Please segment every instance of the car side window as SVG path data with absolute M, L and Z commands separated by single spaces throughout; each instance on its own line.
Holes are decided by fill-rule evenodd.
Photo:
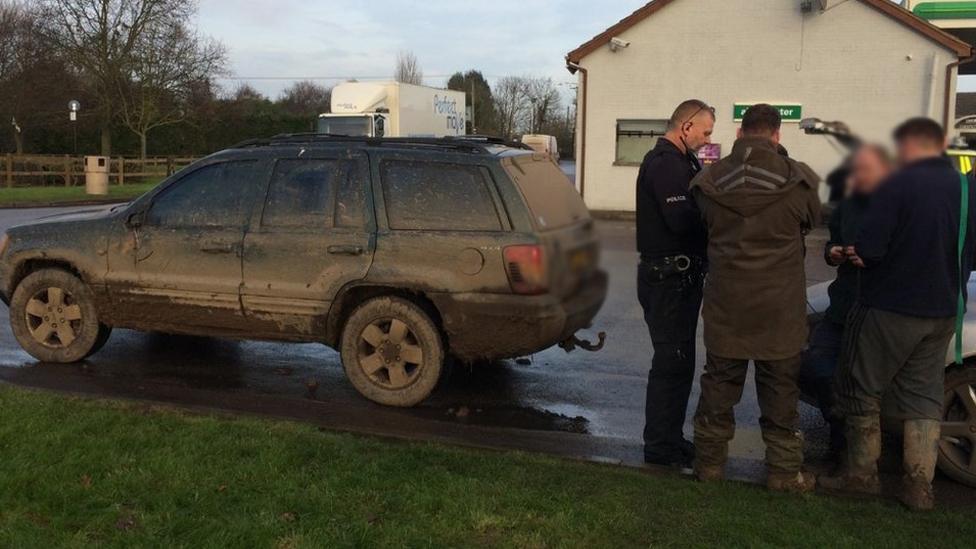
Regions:
M 367 169 L 363 162 L 356 160 L 344 160 L 342 164 L 338 186 L 335 213 L 335 226 L 345 228 L 365 228 L 367 220 L 366 211 L 367 202 L 366 197 L 367 187 L 369 182 Z
M 162 227 L 175 228 L 218 227 L 242 227 L 246 222 L 254 170 L 258 164 L 254 161 L 236 161 L 210 165 L 191 172 L 162 193 L 153 203 L 148 213 L 147 220 L 149 224 Z
M 262 226 L 267 227 L 298 228 L 323 228 L 332 226 L 332 207 L 333 195 L 341 161 L 330 159 L 283 159 L 276 162 L 262 219 Z
M 475 166 L 430 162 L 388 160 L 381 164 L 381 178 L 390 229 L 399 230 L 486 231 L 500 231 L 502 226 L 491 192 L 481 169 Z

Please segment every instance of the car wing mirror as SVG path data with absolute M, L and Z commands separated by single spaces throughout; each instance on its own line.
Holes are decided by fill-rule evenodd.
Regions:
M 138 228 L 144 225 L 145 221 L 145 211 L 138 211 L 130 214 L 126 219 L 126 226 L 132 229 Z

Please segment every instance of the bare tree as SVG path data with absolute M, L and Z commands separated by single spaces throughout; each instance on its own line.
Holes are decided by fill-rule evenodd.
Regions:
M 241 83 L 230 95 L 230 99 L 237 102 L 262 102 L 267 100 L 267 97 L 266 97 L 251 85 L 247 83 Z
M 160 25 L 173 25 L 181 23 L 194 13 L 196 0 L 39 0 L 45 19 L 45 36 L 72 65 L 81 69 L 90 81 L 101 119 L 101 148 L 104 155 L 111 154 L 111 127 L 118 113 L 119 82 L 124 81 L 133 64 L 133 59 L 147 31 Z
M 281 105 L 288 114 L 299 117 L 314 116 L 331 111 L 331 89 L 314 83 L 310 81 L 300 81 L 283 91 L 279 99 Z
M 423 85 L 423 71 L 415 54 L 407 51 L 400 51 L 397 56 L 395 72 L 395 78 L 397 82 L 416 85 Z
M 496 84 L 493 95 L 496 109 L 498 130 L 502 137 L 513 138 L 519 130 L 530 111 L 528 103 L 528 80 L 522 77 L 511 76 L 500 79 Z
M 66 90 L 72 89 L 76 81 L 64 62 L 42 38 L 39 32 L 41 17 L 31 3 L 0 2 L 0 123 L 10 130 L 14 150 L 19 154 L 24 153 L 24 132 L 42 125 L 51 126 L 59 116 L 67 117 L 67 99 L 64 94 Z
M 24 64 L 27 59 L 24 53 L 29 47 L 25 42 L 29 37 L 21 29 L 34 27 L 33 23 L 26 11 L 20 4 L 0 4 L 0 90 L 3 94 L 6 107 L 12 112 L 3 112 L 4 118 L 0 123 L 6 124 L 9 120 L 11 133 L 14 143 L 14 149 L 17 154 L 23 154 L 23 142 L 21 128 L 16 118 L 16 107 L 12 104 L 16 99 L 12 90 L 24 71 Z
M 20 41 L 22 37 L 18 31 L 24 24 L 25 15 L 21 5 L 14 3 L 0 4 L 0 81 L 10 78 L 16 67 L 17 59 L 17 53 L 21 48 Z
M 541 78 L 527 78 L 526 87 L 527 98 L 530 104 L 530 118 L 527 132 L 532 133 L 540 133 L 552 123 L 561 110 L 559 92 L 550 77 Z
M 148 133 L 153 129 L 181 122 L 186 119 L 188 113 L 187 102 L 195 83 L 209 78 L 224 71 L 225 49 L 219 43 L 198 36 L 187 28 L 184 23 L 169 21 L 157 21 L 149 24 L 133 49 L 132 59 L 119 82 L 119 116 L 123 124 L 140 138 L 140 158 L 146 158 Z

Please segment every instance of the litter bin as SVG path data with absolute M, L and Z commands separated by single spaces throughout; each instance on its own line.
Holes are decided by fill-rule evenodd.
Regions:
M 108 195 L 108 188 L 110 165 L 110 158 L 102 156 L 85 156 L 85 171 L 86 193 L 90 195 Z

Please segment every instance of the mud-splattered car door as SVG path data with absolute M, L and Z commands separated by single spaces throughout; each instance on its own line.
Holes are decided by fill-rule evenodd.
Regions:
M 110 258 L 109 285 L 119 324 L 136 328 L 176 332 L 227 334 L 242 333 L 243 313 L 240 303 L 241 262 L 244 228 L 258 195 L 258 188 L 266 179 L 266 161 L 241 160 L 208 164 L 188 172 L 178 180 L 168 185 L 147 204 L 127 214 L 129 220 L 124 228 L 123 246 Z
M 363 153 L 340 150 L 299 150 L 288 156 L 282 156 L 275 160 L 263 210 L 255 213 L 245 239 L 243 271 L 242 302 L 252 330 L 260 336 L 276 339 L 321 340 L 326 339 L 326 319 L 335 296 L 344 285 L 365 278 L 372 262 L 375 229 L 368 190 L 369 180 L 368 164 Z

